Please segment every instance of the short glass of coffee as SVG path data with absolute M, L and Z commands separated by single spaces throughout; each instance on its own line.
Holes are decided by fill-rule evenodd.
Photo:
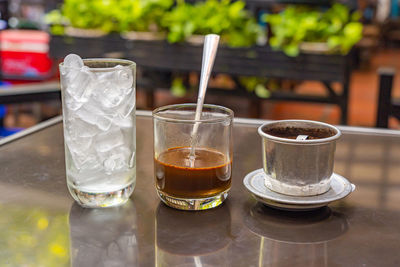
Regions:
M 154 171 L 157 193 L 163 202 L 172 207 L 185 210 L 202 210 L 219 206 L 226 198 L 231 186 L 232 162 L 232 135 L 233 111 L 225 107 L 213 105 L 204 105 L 201 120 L 195 120 L 196 104 L 178 104 L 158 108 L 153 111 L 154 141 Z

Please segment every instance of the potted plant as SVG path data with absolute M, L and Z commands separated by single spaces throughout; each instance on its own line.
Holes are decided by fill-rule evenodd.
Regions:
M 127 4 L 121 11 L 121 13 L 114 16 L 118 18 L 119 29 L 118 30 L 121 34 L 123 38 L 137 40 L 165 40 L 165 29 L 161 25 L 161 21 L 166 12 L 173 6 L 175 0 L 124 0 Z
M 118 32 L 124 37 L 130 39 L 164 39 L 166 36 L 158 34 L 163 31 L 160 26 L 161 19 L 165 12 L 171 8 L 173 4 L 174 0 L 116 0 L 104 1 L 88 0 L 84 1 L 78 0 L 65 0 L 60 10 L 53 10 L 46 15 L 46 22 L 51 25 L 50 29 L 53 34 L 65 34 L 77 37 L 97 37 L 102 36 L 111 32 Z M 64 31 L 60 30 L 64 27 Z
M 63 4 L 61 9 L 61 13 L 66 20 L 68 21 L 68 25 L 65 29 L 65 34 L 76 37 L 99 37 L 105 35 L 114 29 L 112 23 L 108 22 L 108 17 L 107 10 L 109 5 L 111 5 L 104 1 L 99 1 L 91 0 L 87 1 L 73 0 L 65 0 Z
M 362 37 L 362 24 L 358 22 L 360 16 L 358 12 L 351 13 L 347 6 L 340 4 L 334 4 L 325 12 L 315 8 L 304 6 L 288 6 L 283 12 L 276 14 L 270 14 L 265 16 L 265 21 L 269 24 L 272 35 L 269 40 L 270 45 L 273 49 L 282 50 L 287 56 L 297 56 L 300 52 L 315 53 L 336 53 L 347 54 L 350 50 Z
M 207 0 L 203 2 L 197 2 L 194 4 L 190 4 L 183 1 L 179 1 L 176 7 L 164 15 L 160 24 L 168 30 L 167 40 L 171 43 L 186 41 L 193 43 L 202 43 L 202 36 L 211 33 L 219 34 L 221 37 L 221 42 L 233 47 L 247 47 L 255 44 L 257 40 L 263 33 L 261 28 L 256 21 L 245 9 L 245 2 L 240 0 L 233 2 L 229 0 Z
M 65 33 L 65 28 L 68 24 L 68 20 L 63 16 L 60 10 L 56 9 L 55 9 L 46 14 L 44 19 L 46 24 L 49 26 L 50 33 L 54 35 L 64 35 Z

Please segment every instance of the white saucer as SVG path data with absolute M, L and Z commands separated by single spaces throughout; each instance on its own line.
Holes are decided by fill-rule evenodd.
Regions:
M 280 209 L 289 210 L 307 210 L 316 209 L 325 206 L 334 201 L 340 200 L 348 195 L 355 190 L 355 185 L 350 183 L 347 179 L 337 174 L 333 173 L 331 179 L 331 187 L 326 193 L 314 196 L 293 196 L 281 194 L 270 190 L 265 186 L 264 182 L 265 174 L 263 169 L 258 169 L 251 172 L 245 176 L 243 182 L 248 191 L 259 201 L 269 206 Z

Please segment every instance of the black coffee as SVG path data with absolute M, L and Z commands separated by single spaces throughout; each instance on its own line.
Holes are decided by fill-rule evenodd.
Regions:
M 165 194 L 176 197 L 183 197 L 200 198 L 212 196 L 225 191 L 230 188 L 231 182 L 231 168 L 232 162 L 227 160 L 225 155 L 215 150 L 204 148 L 196 148 L 195 155 L 194 167 L 191 167 L 189 158 L 191 149 L 190 147 L 175 147 L 163 152 L 154 160 L 155 165 L 156 184 L 157 188 Z

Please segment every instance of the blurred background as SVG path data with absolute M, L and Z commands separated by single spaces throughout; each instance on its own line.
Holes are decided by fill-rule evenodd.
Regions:
M 201 64 L 203 35 L 214 32 L 222 37 L 206 102 L 226 106 L 234 110 L 236 117 L 244 117 L 268 119 L 308 119 L 346 125 L 400 129 L 400 105 L 396 103 L 396 98 L 400 98 L 400 0 L 241 0 L 237 1 L 221 0 L 101 0 L 0 0 L 0 136 L 4 137 L 60 114 L 61 110 L 58 65 L 67 54 L 74 53 L 84 58 L 95 57 L 113 57 L 133 60 L 138 64 L 137 83 L 137 109 L 151 110 L 162 105 L 186 102 L 195 102 Z

